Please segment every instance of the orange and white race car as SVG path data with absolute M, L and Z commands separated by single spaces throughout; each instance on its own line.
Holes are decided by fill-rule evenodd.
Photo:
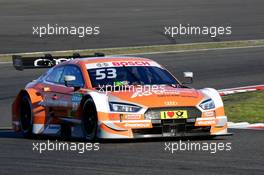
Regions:
M 38 134 L 57 135 L 64 137 L 73 137 L 82 138 L 90 141 L 99 138 L 107 139 L 134 138 L 163 137 L 190 136 L 207 136 L 228 135 L 227 128 L 227 118 L 225 114 L 222 100 L 219 94 L 215 89 L 207 88 L 197 90 L 189 87 L 179 81 L 163 67 L 156 62 L 146 58 L 110 56 L 104 56 L 104 54 L 96 53 L 93 57 L 76 54 L 70 57 L 54 57 L 50 55 L 46 55 L 43 57 L 29 57 L 13 56 L 13 65 L 17 70 L 21 70 L 31 68 L 50 68 L 42 75 L 37 79 L 27 84 L 25 88 L 20 91 L 14 101 L 12 108 L 12 118 L 13 130 L 22 132 L 26 136 L 30 136 Z M 185 79 L 192 83 L 192 72 L 184 72 Z

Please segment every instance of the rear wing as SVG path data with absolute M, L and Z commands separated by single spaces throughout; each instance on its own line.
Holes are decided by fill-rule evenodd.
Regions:
M 81 55 L 78 53 L 73 53 L 73 55 L 71 56 L 53 56 L 50 54 L 45 54 L 44 56 L 36 57 L 29 57 L 18 55 L 13 55 L 12 58 L 14 68 L 21 71 L 25 69 L 33 69 L 46 68 L 50 68 L 65 61 L 69 61 L 70 60 L 79 58 L 96 57 L 103 57 L 106 55 L 103 53 L 95 53 L 92 55 Z

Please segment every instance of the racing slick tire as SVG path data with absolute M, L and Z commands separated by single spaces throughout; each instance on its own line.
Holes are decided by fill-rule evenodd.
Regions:
M 96 106 L 95 105 L 92 98 L 90 97 L 86 99 L 83 106 L 82 116 L 82 120 L 81 124 L 83 135 L 84 140 L 89 141 L 93 141 L 95 140 L 97 136 L 97 132 L 98 122 Z
M 21 130 L 24 137 L 28 138 L 32 138 L 33 135 L 32 130 L 33 114 L 32 109 L 32 105 L 31 101 L 28 96 L 24 95 L 22 98 L 20 109 L 20 118 Z

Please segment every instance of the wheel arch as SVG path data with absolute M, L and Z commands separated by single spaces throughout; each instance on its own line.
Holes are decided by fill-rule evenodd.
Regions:
M 82 108 L 83 107 L 86 100 L 90 98 L 93 100 L 92 96 L 89 94 L 85 94 L 82 99 L 80 103 L 80 108 Z
M 39 105 L 39 101 L 40 103 L 43 99 L 41 95 L 39 94 L 37 90 L 31 88 L 29 89 L 22 89 L 18 94 L 12 104 L 12 125 L 14 130 L 19 131 L 21 130 L 20 121 L 20 108 L 22 101 L 23 97 L 26 96 L 28 97 L 30 101 L 32 106 L 32 111 L 33 115 L 32 117 L 33 121 L 33 125 L 35 122 L 35 115 L 36 117 L 35 109 L 38 108 L 38 110 L 37 117 L 38 115 L 38 121 L 42 121 L 43 125 L 46 117 L 45 112 L 45 108 Z M 39 112 L 39 111 L 43 111 L 41 112 Z
M 95 92 L 89 92 L 91 93 L 84 94 L 84 95 L 80 103 L 80 105 L 78 111 L 80 115 L 81 113 L 81 111 L 83 107 L 85 101 L 89 98 L 91 98 L 93 100 L 97 113 L 100 112 L 107 113 L 109 112 L 108 97 L 107 95 Z M 100 118 L 99 115 L 98 117 Z
M 95 106 L 97 112 L 97 107 L 92 96 L 89 94 L 85 94 L 82 99 L 79 106 L 78 113 L 80 117 L 82 116 L 83 108 L 87 99 L 92 99 Z

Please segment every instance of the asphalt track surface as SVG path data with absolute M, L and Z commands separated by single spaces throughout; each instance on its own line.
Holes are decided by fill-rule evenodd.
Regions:
M 227 174 L 233 175 L 236 174 L 254 174 L 258 175 L 263 174 L 264 166 L 263 160 L 264 158 L 263 149 L 264 145 L 263 138 L 263 131 L 245 130 L 231 130 L 235 134 L 231 137 L 220 138 L 212 140 L 192 140 L 192 142 L 203 144 L 206 143 L 231 143 L 232 151 L 219 151 L 213 154 L 208 151 L 176 151 L 172 154 L 169 150 L 165 151 L 165 142 L 169 143 L 180 143 L 180 139 L 172 139 L 168 140 L 160 139 L 143 140 L 121 141 L 109 141 L 101 143 L 99 151 L 87 151 L 83 154 L 73 151 L 46 151 L 41 154 L 35 150 L 33 152 L 33 143 L 38 143 L 47 142 L 47 139 L 39 140 L 30 140 L 22 138 L 7 131 L 0 131 L 0 158 L 1 162 L 0 167 L 0 175 L 15 174 L 25 174 L 29 175 L 42 174 L 134 174 L 199 174 L 203 175 L 220 174 L 218 175 Z
M 231 143 L 232 147 L 231 151 L 219 151 L 213 154 L 208 151 L 176 151 L 172 154 L 171 152 L 165 150 L 165 142 L 179 143 L 180 139 L 171 139 L 167 140 L 161 139 L 121 141 L 105 141 L 100 144 L 100 151 L 88 151 L 81 155 L 75 151 L 48 151 L 41 154 L 37 151 L 33 151 L 33 142 L 47 142 L 47 138 L 31 140 L 25 139 L 19 135 L 7 130 L 0 130 L 0 174 L 85 174 L 190 174 L 263 174 L 264 168 L 264 152 L 263 131 L 251 130 L 229 130 L 235 134 L 230 137 L 222 137 L 212 140 L 192 139 L 192 142 L 203 143 L 213 143 L 218 142 Z M 190 70 L 194 72 L 195 76 L 195 82 L 193 86 L 199 88 L 208 86 L 216 88 L 226 88 L 246 85 L 263 84 L 264 48 L 251 48 L 249 49 L 239 49 L 195 52 L 167 54 L 145 55 L 143 56 L 156 60 L 164 65 L 178 77 L 182 75 L 182 71 Z M 15 71 L 10 64 L 0 64 L 0 107 L 1 115 L 0 122 L 1 126 L 10 126 L 10 105 L 16 94 L 27 82 L 39 76 L 45 70 L 26 70 L 22 72 Z
M 206 0 L 144 0 L 146 1 L 138 0 L 102 0 L 98 1 L 94 0 L 44 0 L 46 1 L 38 0 L 0 0 L 0 53 L 8 53 L 38 51 L 57 50 L 79 49 L 143 45 L 179 43 L 188 43 L 210 41 L 237 40 L 258 39 L 264 39 L 264 13 L 263 8 L 264 4 L 264 0 L 252 0 L 248 1 L 242 0 L 222 0 L 218 1 Z M 32 26 L 42 26 L 47 24 L 65 26 L 90 26 L 88 25 L 100 26 L 101 32 L 100 36 L 80 38 L 76 36 L 71 37 L 67 36 L 51 36 L 39 38 L 37 35 L 32 35 L 33 30 Z M 164 35 L 164 26 L 178 26 L 179 24 L 197 26 L 232 26 L 232 35 L 224 36 L 213 38 L 206 36 L 195 35 L 172 38 Z

